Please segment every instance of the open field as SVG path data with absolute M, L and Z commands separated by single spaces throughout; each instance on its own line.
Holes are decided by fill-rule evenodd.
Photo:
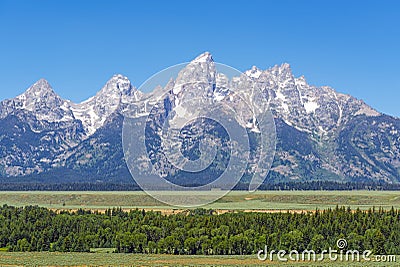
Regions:
M 321 210 L 329 208 L 333 208 L 337 205 L 342 206 L 349 206 L 353 209 L 359 208 L 365 210 L 373 207 L 378 208 L 390 209 L 392 206 L 397 209 L 400 209 L 400 191 L 259 191 L 252 193 L 238 191 L 234 191 L 215 202 L 201 207 L 219 210 L 268 211 L 268 212 L 281 211 L 312 211 L 317 208 Z M 114 207 L 120 207 L 124 209 L 132 209 L 137 208 L 149 210 L 157 210 L 173 212 L 178 208 L 166 205 L 154 199 L 143 192 L 60 192 L 35 191 L 31 192 L 0 192 L 0 205 L 6 204 L 16 206 L 36 205 L 54 209 L 77 209 L 79 208 L 97 210 L 102 210 Z M 213 191 L 201 192 L 198 191 L 194 192 L 166 192 L 166 194 L 173 194 L 183 198 L 195 194 L 200 195 L 213 194 Z
M 16 253 L 0 253 L 0 265 L 3 266 L 147 266 L 152 267 L 171 266 L 201 266 L 205 267 L 218 266 L 279 266 L 277 265 L 301 267 L 302 266 L 334 266 L 398 266 L 398 262 L 376 262 L 372 261 L 368 262 L 334 262 L 327 260 L 320 262 L 303 261 L 297 262 L 279 262 L 278 260 L 270 261 L 261 261 L 257 259 L 256 255 L 244 256 L 197 256 L 167 255 L 163 254 L 159 255 L 137 254 L 91 253 L 60 253 L 38 252 L 30 252 Z

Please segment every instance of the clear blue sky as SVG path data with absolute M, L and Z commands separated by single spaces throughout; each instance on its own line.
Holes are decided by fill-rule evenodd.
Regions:
M 129 77 L 133 84 L 137 87 L 151 75 L 166 67 L 190 60 L 205 51 L 210 51 L 217 62 L 225 63 L 243 71 L 255 65 L 263 69 L 285 62 L 290 63 L 295 76 L 305 75 L 308 82 L 317 85 L 329 85 L 339 91 L 362 99 L 380 111 L 400 117 L 400 6 L 399 1 L 277 1 L 136 1 L 8 1 L 0 0 L 0 99 L 11 98 L 22 92 L 39 78 L 46 78 L 61 96 L 76 101 L 81 101 L 95 94 L 113 74 L 120 73 Z

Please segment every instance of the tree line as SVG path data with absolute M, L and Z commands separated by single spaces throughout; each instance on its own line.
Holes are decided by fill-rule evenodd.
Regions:
M 102 213 L 85 210 L 55 212 L 46 208 L 34 206 L 15 207 L 5 205 L 0 208 L 0 249 L 11 251 L 48 251 L 71 252 L 87 252 L 94 248 L 114 248 L 115 252 L 128 253 L 152 253 L 217 255 L 253 254 L 267 246 L 272 249 L 296 250 L 313 249 L 317 252 L 330 247 L 335 248 L 336 241 L 340 238 L 345 238 L 348 243 L 348 249 L 371 250 L 377 254 L 400 254 L 400 214 L 398 210 L 392 209 L 388 211 L 371 209 L 367 211 L 353 210 L 344 207 L 320 211 L 297 213 L 264 213 L 230 212 L 218 215 L 212 210 L 196 209 L 169 215 L 165 215 L 154 211 L 134 210 L 126 212 L 119 208 L 109 209 Z
M 142 189 L 132 181 L 132 183 L 121 183 L 99 182 L 93 182 L 59 183 L 41 183 L 13 182 L 1 181 L 0 186 L 0 191 L 139 191 Z M 289 182 L 265 183 L 260 186 L 259 190 L 270 190 L 274 191 L 285 190 L 328 190 L 332 191 L 355 190 L 377 190 L 381 191 L 392 190 L 400 191 L 400 184 L 393 183 L 391 184 L 384 182 L 346 182 L 324 181 L 308 181 L 306 182 Z M 233 190 L 248 190 L 249 185 L 245 183 L 238 183 Z M 193 186 L 198 186 L 200 185 L 194 184 Z

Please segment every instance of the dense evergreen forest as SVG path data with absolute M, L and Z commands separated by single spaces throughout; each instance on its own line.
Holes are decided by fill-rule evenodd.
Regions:
M 272 249 L 298 250 L 313 249 L 317 252 L 330 247 L 334 248 L 338 238 L 345 238 L 348 243 L 348 249 L 369 249 L 378 254 L 400 254 L 400 212 L 393 209 L 389 211 L 377 210 L 362 211 L 358 210 L 353 211 L 345 207 L 305 213 L 256 213 L 230 212 L 218 215 L 212 210 L 197 209 L 165 216 L 159 212 L 136 210 L 125 212 L 118 208 L 107 210 L 103 213 L 82 210 L 57 212 L 36 206 L 14 207 L 5 205 L 0 208 L 0 250 L 19 251 L 56 251 L 67 252 L 72 251 L 81 252 L 88 251 L 92 248 L 115 248 L 115 252 L 132 253 L 204 254 L 254 254 L 266 245 Z
M 36 183 L 14 182 L 0 181 L 0 191 L 141 191 L 140 187 L 133 183 L 107 183 L 100 182 L 86 183 Z M 260 186 L 259 190 L 337 190 L 339 191 L 344 190 L 400 190 L 400 184 L 391 184 L 384 182 L 346 182 L 324 181 L 308 181 L 306 182 L 293 182 L 271 183 L 265 183 Z M 234 189 L 235 190 L 248 190 L 248 184 L 244 184 L 238 183 Z M 195 187 L 199 185 L 191 185 Z

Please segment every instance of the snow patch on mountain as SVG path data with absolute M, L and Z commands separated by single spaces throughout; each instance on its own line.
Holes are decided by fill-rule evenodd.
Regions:
M 306 113 L 311 113 L 315 112 L 316 109 L 320 107 L 319 106 L 318 103 L 317 103 L 313 101 L 309 101 L 311 102 L 306 102 L 304 103 L 304 107 L 306 111 Z
M 77 104 L 71 104 L 73 113 L 76 119 L 82 121 L 85 130 L 90 137 L 97 129 L 103 126 L 105 122 L 113 113 L 117 112 L 123 103 L 132 101 L 136 101 L 140 99 L 141 95 L 131 84 L 130 80 L 123 75 L 117 74 L 112 77 L 96 95 L 81 103 Z

